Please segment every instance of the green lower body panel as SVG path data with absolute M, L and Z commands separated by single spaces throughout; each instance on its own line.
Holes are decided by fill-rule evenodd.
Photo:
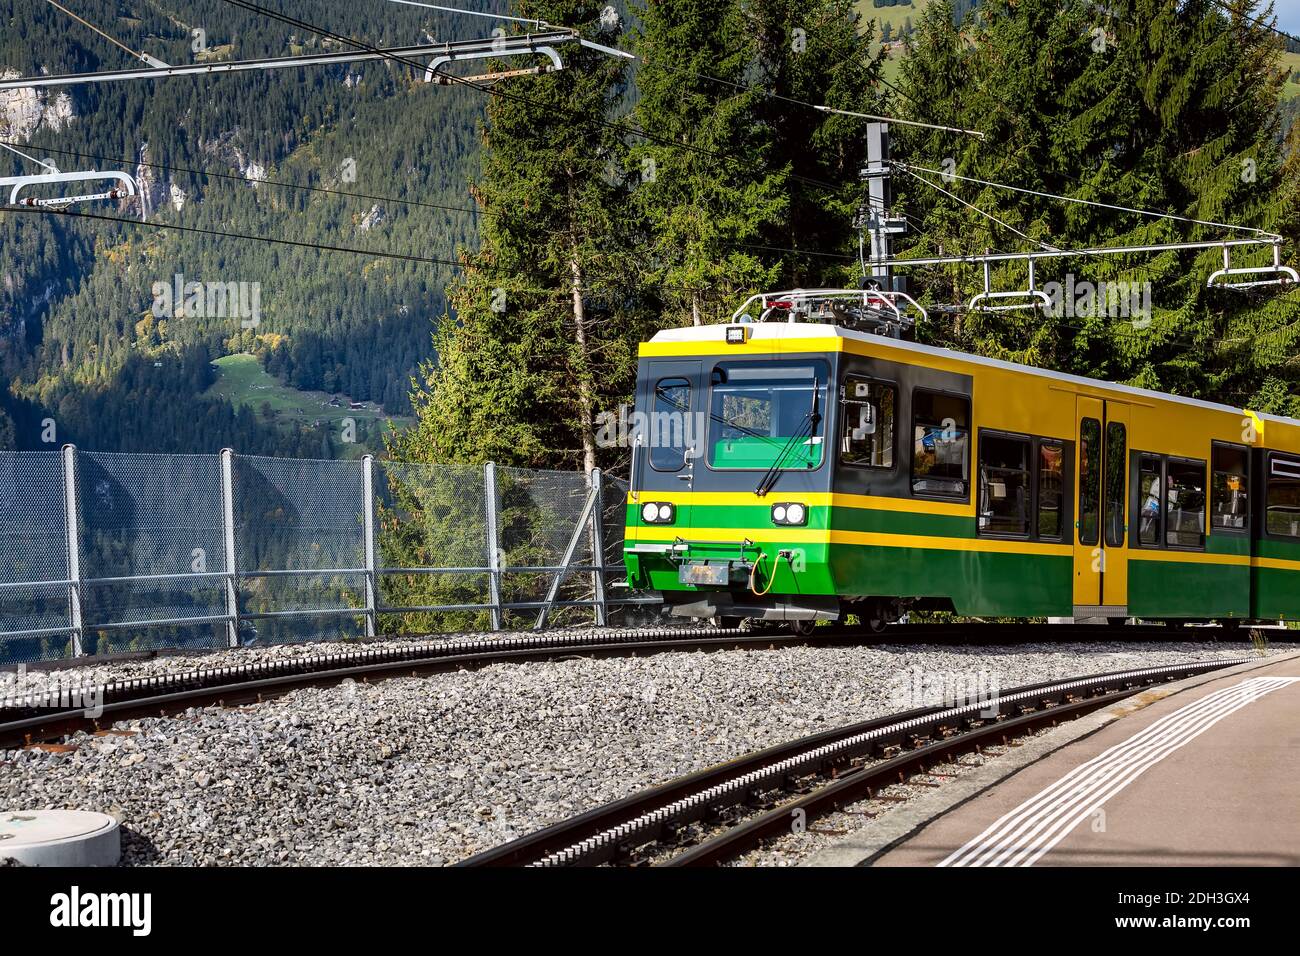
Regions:
M 1129 612 L 1132 616 L 1154 618 L 1205 618 L 1244 619 L 1251 616 L 1250 600 L 1251 570 L 1248 566 L 1190 562 L 1131 560 L 1129 564 Z
M 830 576 L 826 544 L 763 542 L 747 549 L 745 555 L 748 562 L 757 563 L 757 569 L 753 576 L 755 589 L 769 593 L 792 595 L 803 594 L 825 596 L 840 593 Z M 631 587 L 662 591 L 702 592 L 713 588 L 680 583 L 678 569 L 680 565 L 660 556 L 628 553 L 626 559 Z M 733 584 L 748 587 L 749 572 L 740 567 L 735 547 L 711 549 L 704 546 L 694 546 L 682 561 L 719 562 L 734 561 Z
M 1251 569 L 1251 580 L 1254 603 L 1251 616 L 1261 620 L 1300 620 L 1300 571 L 1256 567 Z
M 975 539 L 974 519 L 852 508 L 810 506 L 807 524 L 782 541 L 783 531 L 773 525 L 769 506 L 683 505 L 678 510 L 679 533 L 655 539 L 660 542 L 697 537 L 725 539 L 730 545 L 697 540 L 676 562 L 661 554 L 626 553 L 630 585 L 639 589 L 679 592 L 719 590 L 717 586 L 682 584 L 679 578 L 680 561 L 733 562 L 729 589 L 740 593 L 749 587 L 748 567 L 762 555 L 754 580 L 758 590 L 787 597 L 904 598 L 949 600 L 960 615 L 1012 617 L 1072 616 L 1073 610 L 1073 557 L 1038 550 L 1031 543 L 1012 551 L 1003 543 Z M 1128 561 L 1128 614 L 1148 618 L 1257 619 L 1300 619 L 1300 571 L 1207 561 L 1143 560 L 1135 550 Z M 1207 541 L 1208 552 L 1248 559 L 1254 546 L 1263 557 L 1300 562 L 1300 544 L 1217 535 Z M 825 542 L 832 533 L 890 536 L 892 544 Z M 775 539 L 748 545 L 742 560 L 739 545 L 751 536 Z M 634 505 L 628 509 L 628 528 L 641 524 Z
M 766 556 L 756 576 L 758 589 L 785 595 L 838 595 L 844 597 L 883 597 L 949 599 L 959 614 L 1019 617 L 1044 616 L 1068 616 L 1072 611 L 1072 563 L 1069 557 L 935 549 L 847 545 L 785 546 L 763 543 L 762 548 Z M 700 591 L 709 589 L 679 583 L 677 568 L 665 558 L 629 554 L 630 581 L 635 585 L 662 591 Z M 795 552 L 790 559 L 776 556 L 782 549 Z M 693 557 L 709 558 L 703 552 Z
M 1295 570 L 1273 567 L 1253 567 L 1252 571 L 1253 617 L 1262 620 L 1300 620 L 1300 567 Z M 1261 559 L 1300 562 L 1300 541 L 1281 540 L 1276 538 L 1267 538 L 1256 542 L 1256 553 Z
M 1068 616 L 1072 611 L 1072 560 L 1062 556 L 916 548 L 833 545 L 831 549 L 831 571 L 843 595 L 950 599 L 958 614 L 1018 617 L 1047 616 Z

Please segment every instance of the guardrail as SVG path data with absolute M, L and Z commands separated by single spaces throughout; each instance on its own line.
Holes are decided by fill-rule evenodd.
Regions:
M 378 461 L 371 456 L 352 461 L 284 459 L 234 455 L 136 455 L 83 452 L 70 445 L 57 452 L 0 452 L 0 664 L 165 647 L 214 647 L 313 639 L 372 637 L 385 630 L 428 631 L 450 626 L 504 628 L 512 616 L 525 611 L 536 629 L 567 609 L 590 609 L 594 623 L 604 625 L 615 608 L 655 602 L 651 597 L 611 594 L 620 563 L 626 485 L 601 474 Z

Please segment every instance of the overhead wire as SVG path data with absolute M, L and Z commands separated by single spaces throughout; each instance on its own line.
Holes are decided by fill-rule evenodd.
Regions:
M 31 162 L 55 173 L 59 172 L 58 168 L 50 164 L 37 159 L 20 150 L 7 142 L 0 141 L 0 146 L 21 157 Z
M 92 23 L 72 11 L 55 0 L 47 0 L 45 1 L 75 21 L 81 24 L 122 50 L 134 59 L 155 65 L 163 65 L 158 61 L 139 51 L 134 50 Z

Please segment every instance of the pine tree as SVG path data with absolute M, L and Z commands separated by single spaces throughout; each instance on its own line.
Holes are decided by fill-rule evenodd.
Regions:
M 884 100 L 879 83 L 883 51 L 873 55 L 874 25 L 863 26 L 851 0 L 753 0 L 747 6 L 759 56 L 755 69 L 760 87 L 782 98 L 765 98 L 759 106 L 756 117 L 772 142 L 765 155 L 770 166 L 785 173 L 790 203 L 785 221 L 770 231 L 769 245 L 794 250 L 781 256 L 781 284 L 794 286 L 844 283 L 856 273 L 856 266 L 839 265 L 827 255 L 857 253 L 856 236 L 852 223 L 861 192 L 859 174 L 866 155 L 865 123 L 863 119 L 815 111 L 807 103 L 860 113 L 881 114 Z
M 406 459 L 593 468 L 597 463 L 595 414 L 615 406 L 631 391 L 640 318 L 636 305 L 636 265 L 629 248 L 629 187 L 624 170 L 625 147 L 621 131 L 607 121 L 622 91 L 626 68 L 622 59 L 571 44 L 562 48 L 565 70 L 500 85 L 508 95 L 491 99 L 483 132 L 482 174 L 473 190 L 483 212 L 480 250 L 465 257 L 465 275 L 448 291 L 454 321 L 444 321 L 436 337 L 437 362 L 424 365 L 413 398 L 420 423 L 392 449 Z M 529 0 L 518 5 L 520 15 L 565 24 L 598 24 L 602 6 L 591 0 Z M 617 41 L 617 29 L 584 27 L 606 45 Z
M 651 281 L 662 298 L 664 325 L 716 322 L 728 316 L 741 290 L 770 287 L 777 279 L 777 269 L 757 246 L 765 232 L 775 230 L 789 208 L 782 174 L 771 169 L 765 131 L 753 121 L 762 94 L 744 88 L 755 51 L 741 8 L 734 0 L 649 0 L 634 45 L 643 62 L 636 75 L 639 98 L 633 115 L 637 126 L 656 135 L 634 143 L 629 165 L 639 179 L 634 198 L 646 230 Z
M 901 129 L 901 157 L 916 166 L 1104 203 L 1295 235 L 1295 167 L 1283 168 L 1276 118 L 1279 43 L 1275 36 L 1205 0 L 1175 5 L 1158 0 L 1121 0 L 1107 9 L 1050 0 L 991 0 L 958 32 L 944 4 L 933 4 L 927 11 L 902 75 L 903 107 L 916 118 L 986 131 L 983 141 Z M 1296 350 L 1296 297 L 1206 290 L 1207 276 L 1223 264 L 1220 250 L 1040 262 L 1036 279 L 1151 283 L 1153 314 L 1119 319 L 1102 311 L 1052 317 L 1033 312 L 968 315 L 938 334 L 943 340 L 977 351 L 1178 392 L 1246 403 L 1268 370 L 1279 369 Z M 1229 230 L 1010 193 L 935 174 L 917 174 L 1003 220 L 1000 225 L 904 174 L 903 202 L 924 225 L 912 241 L 915 251 L 946 253 L 1143 244 L 1242 236 Z M 968 298 L 981 287 L 977 268 L 921 273 L 927 291 L 948 301 Z M 1023 289 L 1026 268 L 1021 264 L 995 270 L 997 286 Z M 1259 264 L 1272 252 L 1234 252 L 1234 264 Z M 1240 0 L 1240 12 L 1251 15 L 1258 4 Z

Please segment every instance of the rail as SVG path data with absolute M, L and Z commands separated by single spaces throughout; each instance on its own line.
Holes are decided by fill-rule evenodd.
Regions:
M 821 732 L 756 752 L 600 807 L 471 857 L 460 866 L 558 866 L 656 863 L 671 866 L 719 864 L 735 858 L 772 837 L 792 832 L 792 820 L 803 824 L 925 770 L 943 760 L 1103 707 L 1158 683 L 1169 682 L 1240 664 L 1243 660 L 1227 660 L 1138 669 L 1030 685 L 955 706 L 923 708 Z

